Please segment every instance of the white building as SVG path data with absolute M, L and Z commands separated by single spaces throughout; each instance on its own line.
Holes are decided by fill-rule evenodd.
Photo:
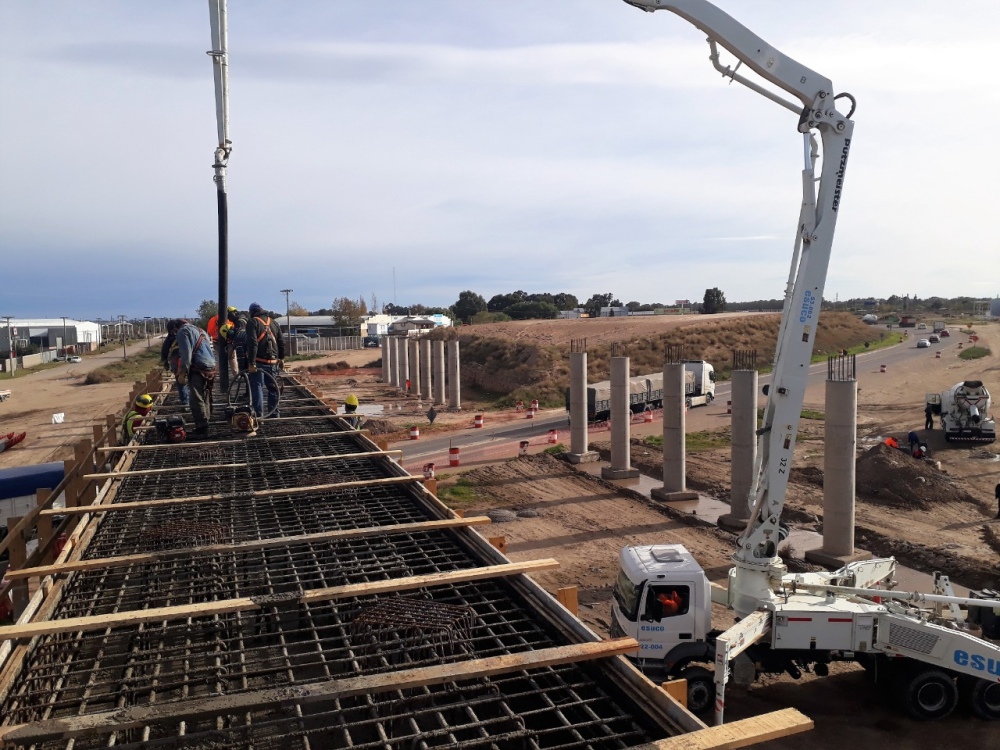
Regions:
M 362 335 L 373 337 L 387 335 L 393 325 L 408 320 L 417 320 L 428 321 L 433 325 L 421 327 L 424 330 L 440 327 L 448 327 L 452 325 L 451 319 L 442 314 L 437 314 L 421 316 L 412 316 L 377 314 L 362 318 Z M 412 325 L 405 328 L 409 331 L 420 327 Z M 403 328 L 397 326 L 400 330 Z
M 65 347 L 72 347 L 78 351 L 87 351 L 98 348 L 101 342 L 101 327 L 97 322 L 79 321 L 70 318 L 40 319 L 30 319 L 10 318 L 8 327 L 8 319 L 4 318 L 0 320 L 0 350 L 9 352 L 11 339 L 23 346 L 32 344 L 42 349 L 61 349 Z

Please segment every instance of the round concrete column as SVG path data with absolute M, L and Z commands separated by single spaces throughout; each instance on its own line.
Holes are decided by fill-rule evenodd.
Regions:
M 408 369 L 410 381 L 410 393 L 419 397 L 421 390 L 421 369 L 419 340 L 412 338 L 407 341 L 409 361 Z
M 631 468 L 630 457 L 630 426 L 631 412 L 629 404 L 629 357 L 612 357 L 611 365 L 611 466 L 602 468 L 602 479 L 618 479 L 635 478 L 639 476 L 639 470 Z
M 428 338 L 419 340 L 420 358 L 420 394 L 421 398 L 430 401 L 432 393 L 432 384 L 431 375 L 432 371 L 431 354 L 431 342 Z
M 587 351 L 576 351 L 570 353 L 570 451 L 566 458 L 572 463 L 592 462 L 598 460 L 598 454 L 588 450 L 587 388 Z
M 382 358 L 382 379 L 384 383 L 392 384 L 393 378 L 393 372 L 391 364 L 390 353 L 391 348 L 389 342 L 389 338 L 383 335 L 380 339 L 380 347 Z
M 449 407 L 455 409 L 461 409 L 460 357 L 460 342 L 456 339 L 447 342 L 448 366 L 449 396 Z
M 685 372 L 683 364 L 666 363 L 664 367 L 663 388 L 663 474 L 664 487 L 651 490 L 651 498 L 663 501 L 673 501 L 697 499 L 697 493 L 686 491 L 685 398 Z
M 731 417 L 732 431 L 730 512 L 719 518 L 719 525 L 728 528 L 744 528 L 749 520 L 751 503 L 750 492 L 753 485 L 757 443 L 756 429 L 757 415 L 758 373 L 754 370 L 733 370 L 732 375 L 732 399 Z
M 446 370 L 445 349 L 445 343 L 443 340 L 433 341 L 433 354 L 434 376 L 433 380 L 434 400 L 434 405 L 444 405 L 446 402 L 446 381 L 445 374 Z
M 805 557 L 808 561 L 836 568 L 854 561 L 872 558 L 871 552 L 855 550 L 856 436 L 857 413 L 857 381 L 852 378 L 832 379 L 826 381 L 825 407 L 823 546 L 818 550 L 807 551 Z
M 409 377 L 409 361 L 407 343 L 407 338 L 403 336 L 396 337 L 397 353 L 397 387 L 402 390 L 405 390 L 406 381 Z

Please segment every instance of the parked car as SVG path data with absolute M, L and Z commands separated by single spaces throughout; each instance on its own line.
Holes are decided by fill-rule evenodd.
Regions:
M 939 343 L 940 339 L 938 335 L 936 334 L 930 334 L 929 339 L 930 343 Z
M 917 329 L 920 330 L 925 330 L 926 328 L 926 324 L 922 323 L 920 323 L 917 325 Z
M 944 329 L 938 332 L 939 337 L 950 337 L 950 332 L 946 329 Z
M 68 358 L 68 362 L 73 363 L 79 363 L 83 362 L 81 357 L 77 355 L 73 355 Z
M 919 339 L 916 344 L 917 348 L 930 348 L 930 341 L 927 339 Z

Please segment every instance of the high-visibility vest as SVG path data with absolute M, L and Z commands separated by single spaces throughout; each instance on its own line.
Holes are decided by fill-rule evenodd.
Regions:
M 132 409 L 125 416 L 123 420 L 121 435 L 121 440 L 122 444 L 130 442 L 134 435 L 134 431 L 133 422 L 137 417 L 141 419 L 145 415 L 143 415 Z

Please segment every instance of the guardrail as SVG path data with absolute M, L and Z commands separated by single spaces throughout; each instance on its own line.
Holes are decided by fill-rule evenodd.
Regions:
M 160 392 L 162 385 L 163 371 L 155 370 L 149 373 L 144 381 L 135 381 L 124 408 L 119 412 L 107 415 L 103 424 L 93 424 L 93 439 L 82 440 L 74 445 L 74 458 L 64 461 L 64 477 L 55 488 L 39 488 L 36 493 L 36 506 L 24 516 L 12 516 L 7 519 L 8 536 L 0 542 L 0 554 L 9 551 L 9 571 L 48 564 L 63 551 L 56 543 L 61 539 L 64 545 L 81 520 L 81 515 L 70 514 L 54 528 L 52 515 L 41 515 L 42 511 L 51 508 L 54 501 L 62 494 L 66 507 L 86 506 L 94 502 L 103 486 L 100 481 L 84 479 L 85 475 L 94 473 L 99 449 L 117 444 L 121 417 L 130 409 L 139 394 Z M 29 579 L 5 580 L 0 585 L 0 603 L 11 597 L 15 621 L 23 614 L 29 603 Z M 35 538 L 39 541 L 36 549 L 29 555 L 27 551 L 28 542 Z

